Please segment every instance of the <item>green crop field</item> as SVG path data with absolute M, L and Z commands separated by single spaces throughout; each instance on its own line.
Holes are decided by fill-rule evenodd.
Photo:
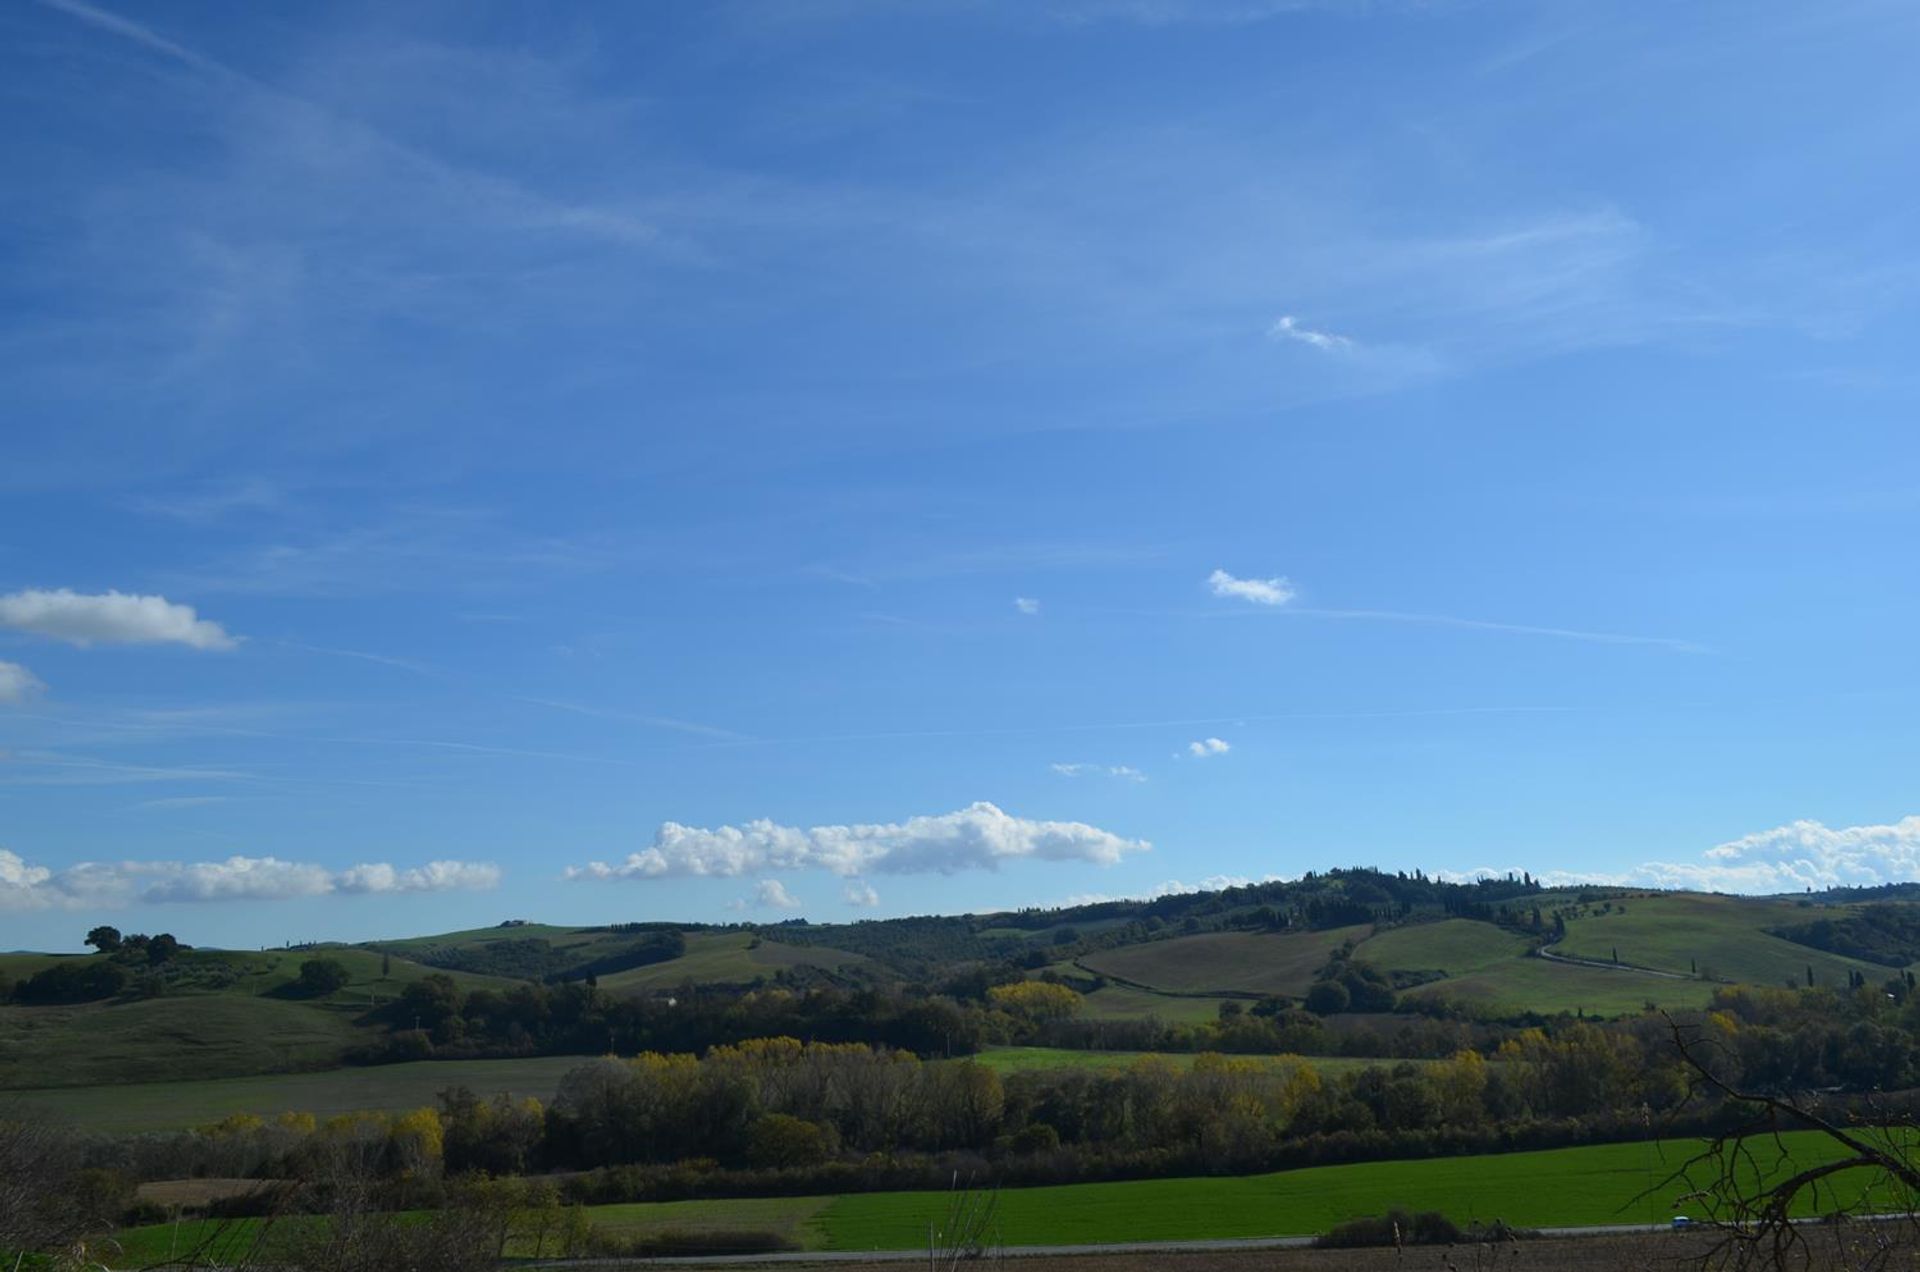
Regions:
M 1500 1220 L 1527 1227 L 1660 1223 L 1680 1209 L 1700 1218 L 1698 1203 L 1676 1204 L 1687 1185 L 1663 1183 L 1696 1149 L 1699 1141 L 1665 1141 L 1505 1154 L 1308 1168 L 1254 1176 L 1163 1179 L 1003 1190 L 998 1199 L 996 1236 L 1008 1246 L 1268 1237 L 1319 1233 L 1340 1222 L 1397 1206 L 1439 1211 L 1459 1222 Z M 951 1198 L 944 1192 L 891 1192 L 823 1197 L 761 1198 L 604 1206 L 591 1209 L 594 1224 L 631 1234 L 676 1230 L 779 1231 L 809 1250 L 901 1250 L 924 1249 L 928 1224 L 945 1217 Z M 1771 1140 L 1752 1142 L 1755 1158 L 1771 1179 L 1836 1158 L 1836 1145 L 1818 1132 L 1792 1132 L 1781 1137 L 1782 1157 Z M 1838 1176 L 1819 1204 L 1896 1210 L 1908 1202 L 1883 1179 L 1857 1172 Z M 119 1265 L 133 1268 L 166 1255 L 172 1226 L 156 1225 L 118 1234 L 125 1251 Z M 188 1222 L 177 1239 L 183 1244 L 203 1236 L 204 1226 Z
M 158 1082 L 335 1068 L 349 1048 L 378 1039 L 385 1029 L 361 1021 L 371 1007 L 395 998 L 406 986 L 434 970 L 402 958 L 390 959 L 390 974 L 382 976 L 382 955 L 355 947 L 330 946 L 313 949 L 248 951 L 198 949 L 182 953 L 172 970 L 171 990 L 163 997 L 62 1006 L 0 1006 L 0 1088 Z M 321 998 L 298 997 L 293 988 L 303 961 L 323 956 L 345 964 L 352 978 L 346 988 Z M 488 977 L 453 974 L 466 988 L 507 983 Z
M 1465 975 L 1523 955 L 1530 944 L 1525 937 L 1488 923 L 1465 919 L 1450 919 L 1384 930 L 1361 944 L 1355 955 L 1384 971 L 1417 972 L 1438 972 L 1454 976 Z
M 1534 1011 L 1542 1014 L 1573 1013 L 1607 1017 L 1640 1013 L 1648 1002 L 1667 1009 L 1705 1006 L 1715 987 L 1708 982 L 1556 963 L 1541 958 L 1517 957 L 1462 977 L 1447 978 L 1407 992 L 1403 997 L 1438 995 L 1503 1016 Z
M 1612 909 L 1603 913 L 1599 904 L 1584 906 L 1580 917 L 1572 918 L 1557 953 L 1609 962 L 1616 949 L 1622 962 L 1684 973 L 1697 966 L 1703 976 L 1767 985 L 1803 985 L 1810 965 L 1819 984 L 1845 986 L 1850 972 L 1860 971 L 1876 984 L 1897 973 L 1894 969 L 1809 948 L 1768 933 L 1767 928 L 1804 924 L 1819 916 L 1845 914 L 1845 908 L 1801 906 L 1790 900 L 1687 894 L 1644 894 L 1609 898 Z
M 1216 1018 L 1223 998 L 1194 996 L 1172 996 L 1115 984 L 1111 984 L 1083 998 L 1080 1016 L 1090 1020 L 1125 1020 L 1156 1016 L 1169 1023 L 1195 1023 Z
M 204 1125 L 238 1112 L 268 1117 L 285 1111 L 308 1112 L 320 1117 L 359 1111 L 399 1111 L 433 1105 L 440 1090 L 463 1084 L 488 1099 L 499 1093 L 550 1099 L 562 1074 L 592 1060 L 584 1055 L 500 1060 L 428 1061 L 310 1073 L 241 1077 L 206 1081 L 164 1082 L 12 1091 L 4 1101 L 44 1110 L 82 1129 L 131 1132 L 176 1129 Z
M 1528 1227 L 1659 1222 L 1673 1213 L 1674 1188 L 1647 1201 L 1634 1199 L 1678 1166 L 1692 1151 L 1689 1143 L 1629 1144 L 1499 1155 L 1312 1168 L 1251 1177 L 1156 1180 L 1012 1190 L 1001 1193 L 998 1212 L 1000 1238 L 1009 1246 L 1244 1237 L 1316 1233 L 1352 1217 L 1381 1213 L 1395 1204 L 1440 1211 L 1460 1222 L 1497 1219 Z M 927 1219 L 944 1214 L 947 1200 L 940 1195 L 891 1193 L 843 1196 L 827 1207 L 817 1219 L 830 1249 L 904 1249 L 924 1244 Z M 1789 1159 L 1803 1166 L 1837 1157 L 1832 1142 L 1813 1132 L 1786 1136 Z M 1857 1198 L 1874 1180 L 1842 1176 L 1839 1191 Z M 1773 1170 L 1779 1166 L 1770 1146 L 1755 1143 L 1755 1154 Z M 1876 1205 L 1898 1204 L 1887 1196 Z
M 67 1007 L 0 1007 L 0 1089 L 57 1084 L 79 1086 L 216 1077 L 333 1067 L 347 1049 L 377 1036 L 354 1025 L 352 1011 L 272 998 L 211 994 Z
M 1332 951 L 1344 941 L 1363 939 L 1371 929 L 1363 925 L 1317 932 L 1252 933 L 1216 933 L 1168 939 L 1100 951 L 1079 960 L 1088 969 L 1155 989 L 1186 993 L 1227 992 L 1274 994 L 1298 997 L 1304 994 Z

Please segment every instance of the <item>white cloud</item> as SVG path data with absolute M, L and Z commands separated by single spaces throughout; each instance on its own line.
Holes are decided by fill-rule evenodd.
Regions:
M 777 880 L 768 879 L 760 882 L 751 898 L 737 898 L 727 903 L 727 908 L 736 911 L 743 911 L 753 908 L 796 910 L 801 908 L 801 903 L 788 892 L 783 883 Z
M 111 591 L 100 594 L 80 594 L 67 589 L 49 590 L 30 589 L 0 596 L 0 625 L 79 645 L 173 643 L 203 650 L 230 650 L 239 643 L 217 623 L 199 618 L 191 606 L 175 603 L 157 595 L 135 595 Z
M 1190 756 L 1197 758 L 1204 758 L 1224 754 L 1231 750 L 1230 744 L 1217 737 L 1209 737 L 1205 739 L 1190 742 L 1187 749 Z
M 12 662 L 0 661 L 0 705 L 19 704 L 30 700 L 46 689 L 44 683 L 25 667 Z
M 1651 861 L 1616 872 L 1553 871 L 1535 876 L 1550 886 L 1569 886 L 1581 883 L 1759 894 L 1821 890 L 1831 887 L 1865 887 L 1920 879 L 1920 815 L 1910 815 L 1895 823 L 1834 828 L 1809 818 L 1751 834 L 1703 851 L 1697 861 Z M 1461 881 L 1520 872 L 1517 868 L 1440 873 L 1439 877 Z
M 1035 616 L 1039 614 L 1041 609 L 1041 604 L 1038 599 L 1026 597 L 1015 597 L 1014 606 L 1019 613 L 1029 616 Z
M 843 890 L 843 898 L 848 905 L 863 908 L 878 906 L 880 900 L 879 894 L 871 885 L 862 880 L 851 880 Z
M 218 862 L 149 861 L 85 862 L 56 871 L 29 863 L 8 850 L 0 849 L 0 910 L 73 909 L 148 904 L 220 901 L 259 901 L 338 894 L 360 894 L 489 889 L 498 885 L 501 873 L 495 865 L 440 861 L 402 870 L 386 863 L 359 865 L 338 873 L 314 864 L 284 861 L 271 857 L 234 856 Z
M 1290 581 L 1283 577 L 1260 579 L 1240 579 L 1221 569 L 1214 569 L 1207 580 L 1213 594 L 1218 597 L 1243 599 L 1254 603 L 1271 606 L 1283 605 L 1293 599 L 1296 593 Z
M 1743 892 L 1775 892 L 1839 886 L 1865 886 L 1920 878 L 1920 816 L 1908 816 L 1893 824 L 1831 828 L 1818 821 L 1804 819 L 1742 837 L 1705 851 L 1700 862 L 1647 862 L 1633 872 L 1637 878 L 1664 886 Z
M 615 865 L 598 861 L 565 870 L 566 879 L 600 880 L 752 875 L 771 870 L 821 869 L 850 878 L 873 873 L 953 873 L 975 869 L 996 870 L 1002 861 L 1029 858 L 1113 865 L 1130 853 L 1146 851 L 1150 845 L 1078 822 L 1040 821 L 1015 817 L 984 801 L 951 813 L 915 817 L 896 823 L 792 828 L 764 820 L 706 830 L 669 822 L 661 826 L 651 846 Z
M 1268 328 L 1268 336 L 1273 339 L 1295 341 L 1325 352 L 1339 353 L 1351 350 L 1355 343 L 1348 337 L 1301 326 L 1292 315 L 1283 315 Z
M 1147 775 L 1135 767 L 1124 765 L 1106 765 L 1076 762 L 1049 764 L 1050 770 L 1062 776 L 1073 777 L 1104 775 L 1136 783 L 1148 781 Z
M 502 871 L 492 864 L 441 860 L 402 870 L 385 863 L 355 866 L 337 876 L 335 880 L 336 890 L 346 893 L 438 892 L 456 890 L 491 890 L 499 885 Z

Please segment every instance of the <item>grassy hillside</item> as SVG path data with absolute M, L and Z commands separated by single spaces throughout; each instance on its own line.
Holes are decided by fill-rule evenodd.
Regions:
M 598 987 L 611 992 L 664 990 L 689 982 L 705 985 L 742 985 L 769 978 L 784 969 L 811 967 L 829 971 L 861 965 L 865 958 L 828 946 L 787 944 L 745 928 L 685 929 L 685 952 L 677 957 L 597 974 Z M 483 965 L 488 952 L 541 941 L 551 948 L 552 973 L 578 975 L 577 969 L 618 956 L 650 938 L 650 932 L 524 924 L 510 928 L 490 927 L 424 937 L 374 942 L 370 949 L 411 955 L 432 966 Z
M 1439 996 L 1501 1016 L 1532 1012 L 1545 1015 L 1579 1012 L 1589 1016 L 1615 1016 L 1639 1013 L 1649 1003 L 1665 1009 L 1704 1007 L 1716 986 L 1703 980 L 1667 978 L 1628 970 L 1612 970 L 1554 963 L 1538 958 L 1516 957 L 1458 977 L 1448 978 L 1407 991 L 1403 998 Z
M 85 957 L 80 955 L 64 955 L 27 952 L 0 953 L 0 975 L 19 980 L 27 978 L 37 972 L 66 960 Z
M 349 1048 L 374 1036 L 353 1023 L 356 1012 L 326 1005 L 229 994 L 202 994 L 134 1001 L 55 1007 L 0 1007 L 0 1088 L 61 1086 L 178 1080 L 189 1075 L 215 1077 L 333 1067 Z
M 89 1130 L 140 1131 L 179 1129 L 208 1124 L 235 1113 L 251 1113 L 267 1117 L 286 1111 L 311 1112 L 320 1117 L 356 1111 L 401 1111 L 432 1105 L 440 1091 L 463 1084 L 486 1098 L 501 1093 L 550 1099 L 562 1074 L 590 1060 L 583 1056 L 557 1056 L 507 1060 L 431 1061 L 311 1073 L 16 1091 L 8 1093 L 5 1101 L 47 1111 L 62 1120 Z
M 1092 1020 L 1128 1020 L 1155 1017 L 1169 1023 L 1193 1023 L 1217 1018 L 1220 1005 L 1229 999 L 1214 997 L 1166 995 L 1116 984 L 1110 984 L 1084 997 L 1080 1013 L 1082 1018 Z
M 1876 984 L 1894 973 L 1889 968 L 1812 949 L 1770 934 L 1767 929 L 1805 923 L 1817 913 L 1844 913 L 1846 909 L 1823 910 L 1791 900 L 1688 894 L 1635 894 L 1585 906 L 1568 918 L 1566 938 L 1555 947 L 1565 955 L 1609 961 L 1617 949 L 1621 962 L 1684 973 L 1697 966 L 1701 974 L 1720 979 L 1770 985 L 1803 985 L 1810 964 L 1818 984 L 1846 985 L 1849 974 L 1858 970 Z
M 1180 993 L 1210 993 L 1271 994 L 1295 997 L 1303 995 L 1333 950 L 1346 941 L 1364 939 L 1371 929 L 1365 925 L 1318 931 L 1263 933 L 1224 932 L 1173 938 L 1101 951 L 1078 960 L 1087 969 L 1157 990 Z
M 343 946 L 301 950 L 231 951 L 197 949 L 181 953 L 168 970 L 166 996 L 62 1006 L 0 1006 L 0 1089 L 216 1078 L 336 1067 L 350 1048 L 376 1040 L 385 1031 L 361 1020 L 369 1010 L 434 970 L 401 958 L 386 959 L 368 950 Z M 321 956 L 345 964 L 352 978 L 345 989 L 316 999 L 295 993 L 301 963 Z M 502 983 L 489 978 L 455 973 L 455 980 L 469 987 Z M 75 961 L 104 959 L 90 955 L 64 957 Z M 34 956 L 7 956 L 22 963 Z
M 1360 944 L 1356 955 L 1384 971 L 1462 976 L 1523 956 L 1530 945 L 1525 937 L 1489 923 L 1463 919 L 1448 919 L 1385 930 Z
M 1526 895 L 1511 902 L 1521 914 L 1538 907 L 1565 920 L 1561 954 L 1670 971 L 1673 976 L 1552 963 L 1529 955 L 1529 938 L 1489 922 L 1415 909 L 1413 922 L 1395 926 L 1355 925 L 1323 931 L 1210 930 L 1168 937 L 1177 925 L 1243 923 L 1258 890 L 1020 915 L 907 919 L 834 926 L 686 928 L 680 956 L 598 975 L 601 989 L 614 994 L 653 992 L 683 984 L 747 985 L 793 968 L 880 979 L 911 952 L 941 978 L 962 969 L 985 948 L 1039 947 L 1060 961 L 1053 969 L 1084 984 L 1093 974 L 1114 978 L 1083 1001 L 1082 1017 L 1097 1021 L 1155 1016 L 1175 1024 L 1211 1020 L 1226 1000 L 1264 994 L 1301 997 L 1336 946 L 1353 939 L 1360 959 L 1388 972 L 1428 982 L 1401 992 L 1404 1003 L 1442 997 L 1491 1016 L 1569 1012 L 1606 1016 L 1704 1005 L 1720 981 L 1802 985 L 1808 965 L 1821 985 L 1841 985 L 1856 970 L 1877 984 L 1890 969 L 1793 944 L 1768 929 L 1851 915 L 1856 903 L 1598 889 Z M 170 967 L 165 997 L 57 1007 L 0 1006 L 0 1088 L 170 1081 L 309 1071 L 337 1066 L 349 1050 L 386 1036 L 367 1013 L 425 975 L 448 951 L 483 950 L 500 942 L 542 942 L 580 964 L 616 955 L 661 930 L 526 924 L 305 950 L 186 951 Z M 346 988 L 320 999 L 301 998 L 295 987 L 301 962 L 318 955 L 340 961 L 352 977 Z M 0 974 L 17 981 L 56 963 L 102 957 L 0 954 Z M 512 985 L 509 978 L 449 972 L 465 988 Z M 837 937 L 872 953 L 852 952 L 831 942 Z
M 835 970 L 865 962 L 860 956 L 829 948 L 788 945 L 740 931 L 714 931 L 688 934 L 686 953 L 679 958 L 601 977 L 598 983 L 603 990 L 614 992 L 671 988 L 689 981 L 699 984 L 746 984 L 762 978 L 770 978 L 782 969 L 809 966 Z

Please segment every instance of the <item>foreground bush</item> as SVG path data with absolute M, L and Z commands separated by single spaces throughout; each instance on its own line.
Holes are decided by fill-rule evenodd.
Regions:
M 1314 1242 L 1316 1246 L 1330 1248 L 1397 1247 L 1408 1245 L 1449 1245 L 1461 1242 L 1466 1237 L 1458 1226 L 1438 1211 L 1413 1213 L 1395 1207 L 1384 1215 L 1358 1218 L 1336 1226 Z
M 1497 1219 L 1490 1225 L 1472 1224 L 1464 1231 L 1440 1212 L 1411 1213 L 1404 1209 L 1395 1208 L 1380 1216 L 1358 1218 L 1337 1226 L 1316 1240 L 1315 1246 L 1330 1248 L 1402 1247 L 1410 1245 L 1499 1244 L 1539 1237 L 1539 1232 L 1514 1228 Z
M 737 1256 L 795 1251 L 800 1248 L 796 1242 L 780 1233 L 754 1230 L 666 1230 L 636 1234 L 595 1231 L 590 1240 L 591 1253 L 600 1257 L 623 1258 L 674 1258 L 696 1256 Z

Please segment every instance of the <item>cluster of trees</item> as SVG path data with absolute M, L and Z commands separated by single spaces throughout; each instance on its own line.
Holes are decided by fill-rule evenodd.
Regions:
M 584 982 L 523 983 L 504 990 L 485 988 L 466 991 L 445 974 L 431 974 L 409 985 L 380 1011 L 394 1031 L 387 1043 L 359 1054 L 355 1059 L 371 1063 L 418 1058 L 693 1050 L 763 1037 L 789 1035 L 835 1042 L 864 1042 L 936 1056 L 971 1054 L 986 1041 L 1005 1040 L 1016 1028 L 1016 1017 L 981 1003 L 962 1004 L 946 997 L 830 988 L 796 991 L 780 989 L 741 993 L 703 992 L 689 986 L 669 998 L 612 996 Z
M 114 927 L 103 925 L 90 929 L 84 943 L 124 965 L 161 965 L 173 959 L 181 950 L 191 948 L 182 945 L 171 933 L 161 933 L 151 936 L 139 933 L 124 936 Z
M 1376 968 L 1352 957 L 1353 948 L 1350 942 L 1338 949 L 1318 974 L 1305 999 L 1306 1010 L 1321 1016 L 1334 1015 L 1344 1012 L 1388 1012 L 1395 1007 L 1395 995 L 1391 981 Z
M 1173 1024 L 1156 1019 L 1088 1020 L 1080 1018 L 1081 995 L 1060 980 L 1025 979 L 1017 966 L 974 967 L 930 993 L 824 987 L 726 993 L 685 987 L 670 999 L 611 996 L 582 981 L 464 990 L 449 976 L 435 973 L 407 986 L 379 1012 L 393 1031 L 385 1042 L 355 1055 L 361 1063 L 536 1054 L 632 1054 L 643 1051 L 684 1052 L 783 1035 L 837 1043 L 858 1042 L 936 1057 L 965 1056 L 989 1044 L 1031 1044 L 1100 1050 L 1439 1057 L 1465 1046 L 1486 1044 L 1494 1030 L 1478 1024 L 1407 1015 L 1381 1027 L 1361 1022 L 1332 1031 L 1319 1016 L 1277 997 L 1225 1004 L 1217 1020 Z M 1322 1014 L 1387 1011 L 1394 1006 L 1393 990 L 1379 971 L 1338 953 L 1321 974 L 1308 1005 Z
M 9 987 L 11 1000 L 26 1005 L 53 1005 L 89 1002 L 116 996 L 127 990 L 134 978 L 125 967 L 117 963 L 69 960 L 56 963 Z
M 164 975 L 180 953 L 188 948 L 169 933 L 123 935 L 111 926 L 97 926 L 88 933 L 85 943 L 108 957 L 105 961 L 61 960 L 16 983 L 0 976 L 0 1002 L 14 1001 L 26 1005 L 58 1005 L 95 1001 L 134 991 L 149 995 L 165 992 Z
M 387 1182 L 389 1206 L 434 1205 L 439 1180 L 448 1175 L 597 1170 L 604 1173 L 579 1187 L 593 1200 L 642 1199 L 698 1190 L 708 1193 L 928 1185 L 957 1162 L 1008 1180 L 1032 1182 L 1207 1171 L 1251 1170 L 1314 1162 L 1550 1145 L 1641 1132 L 1638 1110 L 1698 1118 L 1684 1073 L 1658 1030 L 1613 1030 L 1582 1023 L 1555 1032 L 1523 1031 L 1489 1058 L 1467 1049 L 1441 1060 L 1325 1074 L 1300 1057 L 1197 1056 L 1187 1066 L 1150 1056 L 1117 1070 L 1066 1069 L 1003 1075 L 974 1061 L 928 1061 L 884 1047 L 771 1038 L 714 1048 L 703 1056 L 656 1053 L 589 1061 L 563 1076 L 551 1105 L 450 1089 L 433 1110 L 329 1119 L 290 1115 L 270 1121 L 240 1115 L 192 1134 L 124 1139 L 100 1150 L 101 1160 L 152 1178 L 197 1175 L 313 1179 L 348 1146 Z
M 1820 917 L 1809 922 L 1775 929 L 1773 934 L 1808 947 L 1893 968 L 1903 968 L 1920 960 L 1920 909 L 1910 905 L 1872 904 L 1838 917 Z

